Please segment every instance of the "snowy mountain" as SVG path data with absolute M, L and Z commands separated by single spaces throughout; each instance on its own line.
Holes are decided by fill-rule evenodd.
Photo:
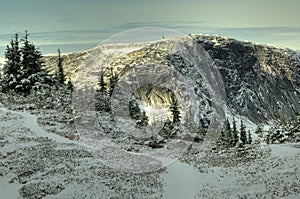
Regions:
M 300 65 L 300 57 L 299 52 L 288 49 L 262 45 L 215 36 L 201 35 L 190 35 L 189 37 L 195 42 L 188 48 L 183 47 L 174 54 L 174 42 L 183 41 L 187 39 L 183 37 L 174 39 L 169 39 L 145 43 L 104 45 L 87 51 L 65 55 L 63 61 L 66 73 L 75 81 L 77 73 L 81 70 L 81 78 L 91 72 L 99 71 L 111 67 L 120 75 L 124 76 L 128 70 L 134 66 L 151 63 L 174 66 L 177 70 L 187 78 L 191 78 L 193 82 L 197 82 L 199 77 L 191 77 L 195 66 L 190 67 L 187 60 L 178 54 L 188 54 L 200 57 L 201 50 L 194 53 L 184 51 L 193 50 L 194 45 L 201 45 L 209 54 L 221 74 L 226 94 L 227 105 L 232 113 L 246 116 L 251 120 L 255 122 L 264 122 L 275 119 L 289 119 L 294 117 L 296 113 L 300 111 L 299 101 L 300 81 L 299 73 Z M 92 56 L 97 56 L 100 51 L 106 56 L 114 57 L 104 68 L 94 61 L 85 69 L 82 65 L 86 60 Z M 57 60 L 55 56 L 45 57 L 46 65 L 46 69 L 54 73 Z M 159 96 L 156 92 L 155 97 L 164 99 L 164 93 Z M 151 101 L 157 101 L 157 99 L 148 99 Z M 101 62 L 101 60 L 98 56 L 97 60 Z M 179 69 L 183 67 L 186 67 L 181 71 Z M 202 87 L 191 83 L 196 87 Z M 204 107 L 210 101 L 206 101 Z M 156 49 L 151 51 L 151 48 Z

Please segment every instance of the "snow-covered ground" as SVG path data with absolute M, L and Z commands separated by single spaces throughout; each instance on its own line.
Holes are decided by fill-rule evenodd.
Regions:
M 145 176 L 131 175 L 114 171 L 102 164 L 95 158 L 81 144 L 55 134 L 48 133 L 37 124 L 37 117 L 26 112 L 20 112 L 10 111 L 2 107 L 0 110 L 0 147 L 1 151 L 0 156 L 0 182 L 3 186 L 0 187 L 0 195 L 4 198 L 16 198 L 19 196 L 26 198 L 39 198 L 47 196 L 49 198 L 95 198 L 102 196 L 101 198 L 107 198 L 122 195 L 126 198 L 133 194 L 145 194 L 140 190 L 152 190 L 154 195 L 159 194 L 160 179 L 157 173 L 147 174 Z M 134 188 L 136 181 L 140 184 L 139 191 L 134 192 L 126 191 Z M 9 188 L 4 190 L 4 186 Z M 19 194 L 15 191 L 19 189 Z M 123 188 L 119 189 L 122 184 Z M 11 191 L 15 192 L 12 195 Z M 157 198 L 159 196 L 152 196 Z
M 14 199 L 18 198 L 19 194 L 18 191 L 21 187 L 22 186 L 16 183 L 9 183 L 10 178 L 8 177 L 0 177 L 0 191 L 1 197 L 8 199 Z
M 203 159 L 198 156 L 197 151 L 200 147 L 198 143 L 193 144 L 192 149 L 182 158 L 189 164 L 178 161 L 168 167 L 166 171 L 138 174 L 115 171 L 102 164 L 94 157 L 79 142 L 46 132 L 37 122 L 37 116 L 26 112 L 11 111 L 1 106 L 0 113 L 0 195 L 4 198 L 16 198 L 20 197 L 35 198 L 117 198 L 199 198 L 275 198 L 283 197 L 288 198 L 298 198 L 300 194 L 300 149 L 297 144 L 274 145 L 262 144 L 254 147 L 250 152 L 240 157 L 235 154 L 217 153 L 213 152 Z

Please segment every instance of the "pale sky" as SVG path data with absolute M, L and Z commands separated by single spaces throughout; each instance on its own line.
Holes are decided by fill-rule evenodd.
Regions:
M 45 53 L 55 53 L 58 46 L 64 52 L 84 50 L 95 46 L 103 40 L 119 32 L 133 28 L 148 27 L 160 27 L 169 28 L 183 33 L 206 34 L 215 34 L 262 43 L 287 47 L 300 50 L 300 0 L 294 0 L 182 0 L 153 0 L 149 1 L 143 0 L 25 0 L 1 0 L 0 19 L 0 57 L 3 57 L 3 52 L 11 37 L 16 32 L 23 32 L 26 28 L 31 34 L 31 40 Z

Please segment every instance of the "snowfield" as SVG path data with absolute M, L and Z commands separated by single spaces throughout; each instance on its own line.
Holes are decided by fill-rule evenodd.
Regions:
M 300 198 L 300 143 L 279 145 L 267 145 L 263 143 L 247 146 L 249 150 L 239 152 L 235 151 L 220 152 L 212 151 L 203 159 L 199 154 L 200 143 L 196 143 L 184 154 L 180 161 L 176 162 L 165 170 L 149 173 L 138 174 L 116 171 L 104 165 L 91 154 L 79 141 L 71 140 L 63 136 L 47 132 L 45 127 L 38 123 L 44 117 L 48 117 L 59 114 L 49 110 L 47 115 L 42 110 L 36 111 L 37 115 L 33 115 L 29 112 L 11 111 L 1 105 L 0 112 L 0 198 L 139 198 L 223 198 Z

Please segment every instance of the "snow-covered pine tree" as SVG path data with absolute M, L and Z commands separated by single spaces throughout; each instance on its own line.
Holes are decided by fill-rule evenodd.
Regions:
M 42 56 L 41 52 L 37 49 L 33 43 L 29 42 L 28 37 L 29 35 L 27 31 L 25 31 L 25 35 L 23 39 L 24 46 L 21 49 L 22 57 L 22 61 L 21 63 L 23 72 L 25 77 L 27 77 L 33 74 L 35 74 L 41 71 L 42 69 L 43 62 L 42 60 Z
M 112 96 L 113 92 L 114 89 L 116 85 L 119 80 L 119 78 L 118 74 L 114 73 L 112 67 L 111 70 L 109 81 L 109 96 Z
M 2 91 L 7 92 L 5 91 L 14 90 L 21 78 L 21 52 L 19 48 L 19 37 L 17 33 L 16 33 L 14 37 L 11 41 L 10 46 L 8 44 L 5 53 L 5 57 L 7 60 L 5 64 L 4 63 L 3 72 Z
M 129 113 L 131 118 L 137 121 L 136 124 L 139 126 L 147 126 L 148 124 L 148 118 L 145 112 L 146 111 L 141 110 L 135 98 L 133 98 L 133 99 L 129 101 Z
M 244 125 L 242 120 L 241 119 L 240 134 L 240 139 L 243 145 L 247 144 L 247 136 L 246 127 Z
M 107 92 L 107 85 L 104 80 L 104 73 L 102 72 L 100 76 L 98 84 L 98 88 L 96 90 L 95 96 L 96 100 L 95 107 L 96 111 L 100 111 L 109 112 L 111 111 L 110 100 L 110 99 Z
M 228 121 L 228 117 L 225 122 L 225 143 L 224 143 L 226 147 L 231 147 L 232 145 L 232 131 L 229 120 Z
M 238 138 L 239 140 L 238 135 L 238 130 L 237 130 L 235 118 L 233 118 L 233 122 L 232 133 L 232 146 L 236 146 L 237 142 L 238 144 Z
M 139 126 L 147 126 L 148 124 L 148 118 L 145 112 L 146 111 L 141 111 L 141 118 L 138 120 L 136 124 Z
M 200 128 L 199 131 L 199 135 L 204 138 L 206 136 L 207 132 L 208 131 L 204 128 Z
M 258 135 L 258 137 L 262 138 L 262 133 L 263 131 L 261 126 L 259 125 L 258 125 L 254 133 Z
M 135 120 L 139 120 L 141 117 L 141 109 L 140 109 L 138 104 L 136 100 L 137 99 L 133 99 L 129 101 L 129 113 L 131 118 Z
M 225 138 L 225 133 L 223 129 L 222 129 L 219 137 L 217 141 L 218 146 L 221 146 L 222 147 L 226 145 L 225 141 L 226 143 Z
M 171 101 L 170 108 L 169 108 L 172 114 L 173 119 L 173 123 L 175 124 L 180 122 L 180 112 L 178 102 L 175 96 L 173 94 L 171 97 Z
M 247 139 L 248 144 L 251 144 L 252 143 L 252 139 L 251 134 L 249 129 L 248 132 L 248 141 Z
M 65 76 L 63 68 L 62 63 L 63 60 L 61 56 L 61 52 L 59 48 L 58 51 L 58 58 L 57 73 L 57 77 L 58 81 L 60 84 L 64 84 L 65 82 Z
M 95 91 L 105 94 L 107 94 L 107 85 L 104 80 L 104 73 L 102 72 L 99 79 L 98 85 L 98 89 Z
M 70 78 L 69 77 L 66 87 L 69 91 L 70 89 L 71 95 L 73 93 L 74 87 L 74 86 Z
M 34 83 L 41 81 L 39 72 L 42 72 L 44 76 L 45 74 L 42 68 L 43 65 L 42 56 L 41 52 L 37 49 L 33 43 L 29 42 L 28 37 L 29 35 L 27 31 L 25 31 L 25 35 L 22 41 L 24 45 L 21 49 L 22 57 L 21 65 L 22 69 L 22 79 L 17 89 L 21 91 L 26 94 L 30 92 L 31 88 L 36 84 Z

